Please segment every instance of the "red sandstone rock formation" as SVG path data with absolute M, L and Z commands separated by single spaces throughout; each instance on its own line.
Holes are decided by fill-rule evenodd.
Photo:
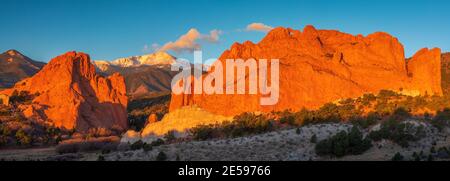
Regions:
M 27 91 L 31 94 L 39 93 L 32 101 L 32 105 L 25 105 L 21 106 L 24 113 L 28 118 L 37 119 L 41 119 L 53 123 L 57 126 L 69 129 L 75 128 L 79 131 L 86 131 L 91 128 L 124 129 L 128 128 L 126 107 L 128 102 L 126 94 L 126 89 L 124 79 L 121 75 L 115 74 L 107 78 L 97 75 L 88 55 L 83 53 L 70 52 L 52 59 L 42 70 L 32 77 L 17 83 L 14 88 L 1 92 L 11 95 L 13 91 Z
M 409 60 L 407 64 L 408 74 L 412 79 L 412 85 L 415 87 L 409 89 L 415 89 L 420 91 L 420 92 L 429 94 L 442 93 L 441 84 L 441 76 L 436 76 L 441 74 L 441 56 L 440 49 L 435 48 L 431 50 L 424 48 L 419 51 Z
M 146 124 L 152 124 L 158 122 L 158 118 L 156 114 L 151 114 L 148 118 Z
M 356 36 L 332 30 L 316 30 L 313 26 L 308 26 L 302 31 L 279 27 L 274 29 L 260 42 L 256 44 L 248 41 L 241 44 L 235 44 L 221 55 L 219 61 L 225 62 L 226 59 L 280 59 L 280 93 L 279 102 L 272 106 L 260 106 L 260 95 L 173 95 L 170 106 L 171 111 L 184 106 L 195 104 L 208 111 L 218 114 L 230 116 L 246 112 L 262 111 L 267 112 L 274 110 L 279 111 L 290 109 L 295 111 L 304 108 L 315 109 L 326 103 L 345 98 L 358 97 L 366 93 L 377 93 L 383 89 L 413 93 L 442 95 L 440 80 L 440 50 L 436 48 L 432 50 L 424 49 L 418 52 L 408 63 L 405 59 L 404 49 L 401 43 L 394 37 L 386 33 L 378 32 L 365 37 L 361 35 Z

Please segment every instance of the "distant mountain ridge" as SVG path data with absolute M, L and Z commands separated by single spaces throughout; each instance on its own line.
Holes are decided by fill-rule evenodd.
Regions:
M 97 72 L 106 75 L 111 75 L 117 72 L 124 76 L 127 88 L 127 94 L 133 98 L 138 98 L 160 93 L 170 93 L 171 89 L 171 81 L 177 72 L 171 72 L 171 65 L 176 62 L 176 57 L 173 56 L 165 52 L 157 52 L 155 53 L 146 55 L 121 58 L 111 61 L 106 61 L 102 60 L 94 62 Z
M 94 61 L 94 63 L 98 69 L 102 71 L 106 71 L 106 68 L 108 68 L 108 66 L 127 67 L 136 67 L 144 65 L 170 65 L 176 62 L 176 58 L 173 56 L 165 52 L 156 52 L 156 53 L 139 56 L 133 56 L 125 58 L 121 58 L 111 61 L 100 60 L 98 61 Z
M 14 84 L 25 78 L 29 77 L 37 73 L 46 63 L 36 61 L 24 55 L 16 50 L 8 50 L 0 55 L 0 88 L 8 88 L 14 86 Z

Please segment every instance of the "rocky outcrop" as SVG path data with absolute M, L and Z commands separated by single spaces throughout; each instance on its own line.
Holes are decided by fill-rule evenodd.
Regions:
M 146 122 L 146 124 L 152 124 L 158 122 L 158 118 L 156 114 L 152 113 L 154 114 L 151 114 L 148 118 Z
M 167 132 L 172 131 L 178 136 L 182 136 L 188 129 L 194 127 L 198 125 L 206 125 L 218 123 L 221 123 L 228 120 L 232 120 L 232 117 L 228 117 L 217 115 L 215 115 L 195 106 L 188 106 L 171 112 L 165 115 L 161 121 L 146 125 L 146 127 L 142 131 L 141 136 L 146 142 L 150 142 L 158 137 L 164 136 Z
M 70 52 L 52 59 L 42 70 L 32 77 L 19 82 L 12 88 L 1 92 L 10 96 L 14 92 L 27 92 L 35 96 L 32 101 L 32 105 L 22 105 L 22 109 L 27 117 L 31 119 L 39 119 L 47 121 L 58 127 L 69 129 L 76 129 L 81 132 L 87 131 L 91 128 L 102 128 L 123 130 L 128 128 L 126 108 L 128 101 L 124 79 L 120 74 L 114 74 L 106 78 L 96 74 L 94 65 L 90 63 L 90 58 L 87 54 L 74 52 Z
M 4 105 L 9 106 L 9 96 L 8 95 L 0 94 L 0 105 Z
M 445 53 L 441 55 L 441 74 L 442 74 L 441 78 L 442 88 L 445 95 L 450 95 L 450 53 Z
M 268 106 L 260 106 L 260 95 L 251 95 L 247 93 L 243 95 L 228 95 L 222 94 L 204 95 L 173 95 L 170 107 L 170 112 L 185 106 L 196 105 L 207 111 L 217 114 L 231 116 L 246 112 L 252 112 L 261 111 L 266 112 L 290 109 L 296 111 L 303 108 L 316 109 L 326 103 L 345 98 L 359 97 L 365 93 L 376 93 L 384 89 L 416 94 L 442 95 L 440 80 L 440 50 L 436 48 L 431 50 L 425 49 L 418 52 L 408 63 L 405 58 L 403 45 L 394 37 L 386 33 L 380 32 L 374 33 L 367 36 L 358 35 L 356 36 L 332 30 L 316 30 L 313 26 L 308 26 L 302 31 L 279 27 L 274 29 L 260 42 L 256 44 L 248 41 L 241 44 L 236 43 L 219 57 L 219 61 L 224 62 L 228 59 L 280 59 L 279 100 L 277 104 Z M 224 90 L 229 84 L 223 83 Z M 248 76 L 245 81 L 248 85 Z
M 411 90 L 416 90 L 423 94 L 432 94 L 430 95 L 438 94 L 442 94 L 441 81 L 441 54 L 440 49 L 436 48 L 431 50 L 424 48 L 417 52 L 407 63 L 408 76 L 411 78 L 412 86 L 408 88 Z

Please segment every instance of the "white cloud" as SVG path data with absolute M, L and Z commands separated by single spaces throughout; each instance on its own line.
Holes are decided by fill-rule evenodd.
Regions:
M 201 34 L 197 29 L 193 28 L 192 28 L 185 34 L 179 37 L 179 39 L 173 42 L 169 42 L 165 44 L 161 47 L 156 49 L 158 50 L 156 51 L 167 51 L 171 50 L 176 52 L 178 53 L 186 51 L 189 52 L 193 52 L 193 51 L 201 49 L 201 44 L 200 46 L 199 40 L 204 40 L 211 43 L 217 43 L 219 40 L 222 33 L 222 31 L 218 30 L 214 30 L 210 31 L 210 34 Z
M 246 31 L 254 31 L 267 32 L 273 29 L 273 27 L 266 25 L 262 23 L 253 23 L 249 24 L 246 28 Z
M 210 31 L 210 34 L 208 35 L 202 35 L 202 38 L 200 38 L 208 41 L 212 43 L 217 43 L 219 41 L 220 37 L 220 36 L 222 33 L 222 31 L 220 30 L 215 30 L 217 29 Z
M 145 54 L 146 53 L 157 51 L 159 49 L 160 49 L 161 46 L 159 44 L 155 43 L 154 43 L 150 46 L 146 44 L 146 46 L 145 44 L 142 50 Z

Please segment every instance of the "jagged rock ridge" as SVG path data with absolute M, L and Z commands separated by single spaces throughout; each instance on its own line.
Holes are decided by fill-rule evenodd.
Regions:
M 219 61 L 225 62 L 226 59 L 280 59 L 280 85 L 279 89 L 280 95 L 278 104 L 271 106 L 260 106 L 260 95 L 251 95 L 247 94 L 241 95 L 173 95 L 170 107 L 171 111 L 194 104 L 210 112 L 222 115 L 231 116 L 246 112 L 259 112 L 282 111 L 287 109 L 298 110 L 303 108 L 316 109 L 326 103 L 345 98 L 359 97 L 365 93 L 377 93 L 383 89 L 396 91 L 412 95 L 426 94 L 433 95 L 442 95 L 441 83 L 440 54 L 440 49 L 422 49 L 407 62 L 405 58 L 403 45 L 394 37 L 386 33 L 380 32 L 374 33 L 367 36 L 348 34 L 333 30 L 317 30 L 312 26 L 306 26 L 303 31 L 280 27 L 274 29 L 260 42 L 256 44 L 248 41 L 241 44 L 236 43 L 221 55 Z M 228 85 L 224 83 L 224 88 Z

